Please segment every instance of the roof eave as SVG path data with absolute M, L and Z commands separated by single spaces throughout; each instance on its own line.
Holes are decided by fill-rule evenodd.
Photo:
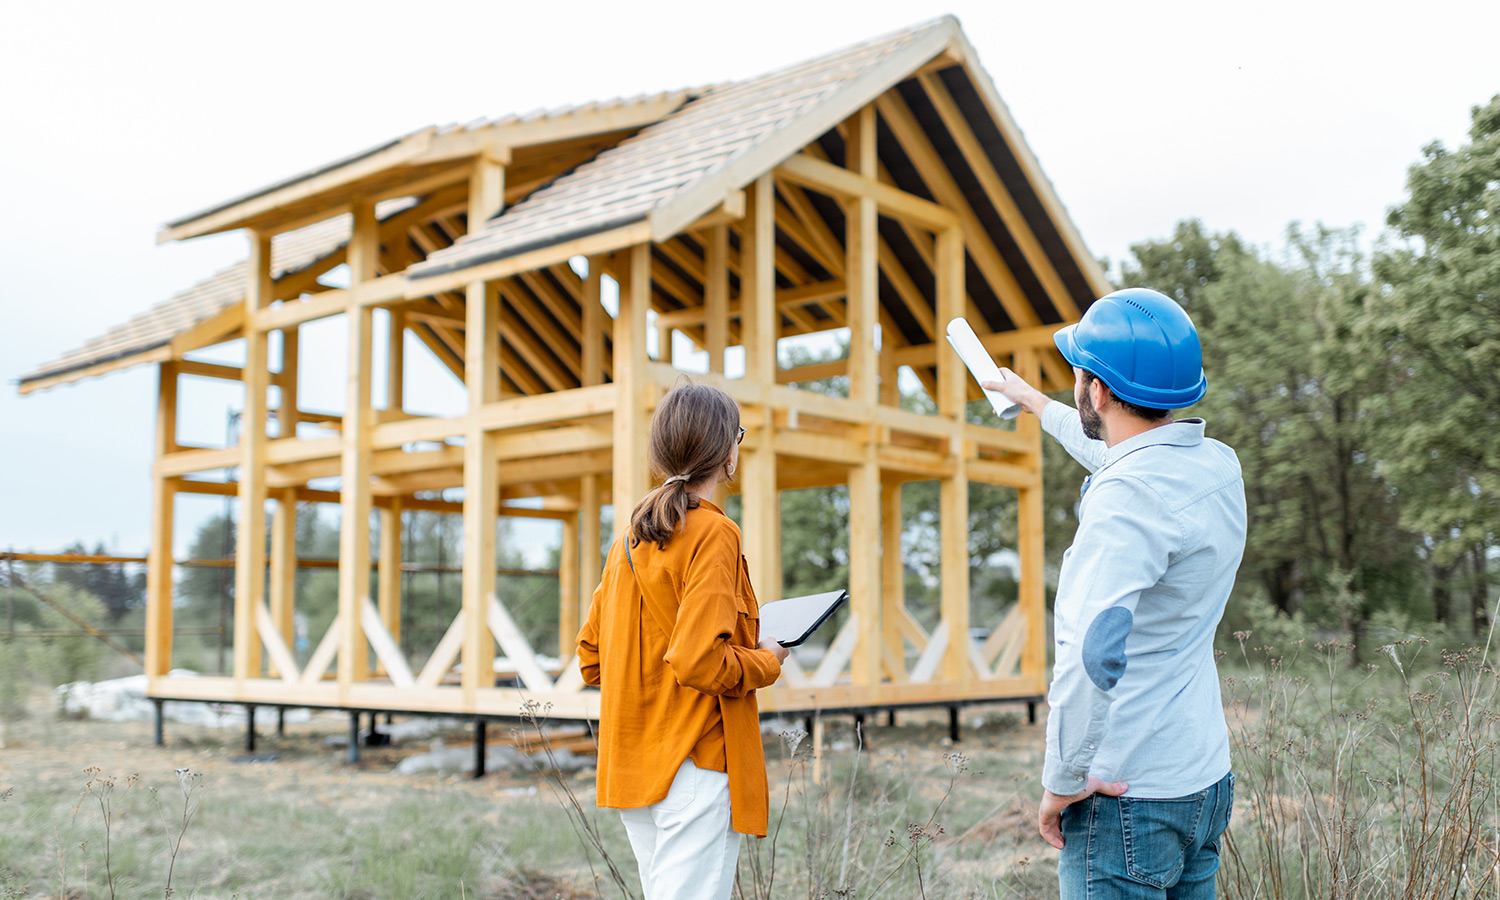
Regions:
M 188 239 L 245 227 L 247 222 L 292 202 L 365 178 L 409 161 L 427 150 L 436 129 L 430 126 L 423 130 L 301 174 L 167 224 L 158 231 L 157 243 Z
M 332 191 L 399 166 L 423 166 L 458 160 L 484 153 L 502 158 L 510 149 L 642 127 L 671 113 L 696 92 L 691 88 L 603 105 L 597 105 L 558 115 L 503 119 L 477 128 L 446 131 L 431 126 L 267 186 L 163 225 L 156 236 L 158 244 L 239 229 L 282 206 L 328 191 Z

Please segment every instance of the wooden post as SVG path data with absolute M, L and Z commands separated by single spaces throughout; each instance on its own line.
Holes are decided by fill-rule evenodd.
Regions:
M 600 557 L 601 535 L 601 478 L 596 475 L 583 475 L 580 482 L 578 592 L 573 604 L 580 617 L 585 616 L 601 576 L 602 563 Z M 604 311 L 600 302 L 601 279 L 604 266 L 604 257 L 597 256 L 588 258 L 588 273 L 583 285 L 582 298 L 582 349 L 581 386 L 595 386 L 603 383 L 603 329 Z M 574 649 L 569 645 L 563 652 L 565 659 Z M 564 594 L 563 603 L 569 603 Z
M 891 680 L 904 680 L 907 674 L 905 666 L 905 643 L 901 628 L 904 603 L 904 560 L 901 543 L 902 523 L 902 484 L 888 479 L 881 484 L 881 541 L 884 656 L 888 663 L 884 668 Z
M 846 202 L 846 274 L 850 352 L 849 365 L 851 401 L 870 408 L 871 419 L 864 440 L 864 460 L 849 471 L 850 515 L 850 603 L 858 617 L 858 639 L 851 663 L 851 679 L 855 685 L 875 685 L 881 681 L 881 644 L 883 640 L 881 574 L 881 482 L 878 458 L 878 433 L 872 416 L 879 397 L 879 371 L 874 339 L 879 310 L 877 207 L 871 195 L 865 194 Z M 866 106 L 850 122 L 850 138 L 846 147 L 846 167 L 871 181 L 877 177 L 874 108 Z
M 294 326 L 282 330 L 282 355 L 281 368 L 276 380 L 280 388 L 280 400 L 277 413 L 278 429 L 278 438 L 296 437 L 296 427 L 300 417 L 298 406 L 298 380 L 300 349 L 299 328 Z
M 380 545 L 377 573 L 377 588 L 378 608 L 382 622 L 399 648 L 401 639 L 402 571 L 403 554 L 402 531 L 403 498 L 398 496 L 390 498 L 390 503 L 379 510 L 379 537 Z
M 1039 422 L 1035 416 L 1023 416 L 1018 421 L 1017 431 L 1026 439 L 1031 450 L 1032 484 L 1018 490 L 1019 539 L 1018 543 L 1021 571 L 1018 600 L 1025 617 L 1027 632 L 1021 660 L 1021 676 L 1033 681 L 1038 692 L 1046 689 L 1046 637 L 1044 528 L 1041 431 Z M 1028 348 L 1015 353 L 1014 369 L 1019 376 L 1033 384 L 1037 384 L 1041 373 L 1036 349 Z
M 581 385 L 586 386 L 603 384 L 603 328 L 604 312 L 600 301 L 601 281 L 604 264 L 603 258 L 597 256 L 588 258 L 588 273 L 583 285 L 581 304 L 582 308 L 581 321 Z
M 941 584 L 941 619 L 947 624 L 949 640 L 940 669 L 943 681 L 967 684 L 973 672 L 969 659 L 970 582 L 969 577 L 967 443 L 956 439 L 950 450 L 954 463 L 953 474 L 940 482 Z M 963 239 L 961 230 L 954 228 L 938 233 L 936 240 L 935 266 L 938 324 L 943 329 L 949 320 L 962 314 L 965 296 Z M 946 419 L 963 422 L 967 397 L 966 372 L 957 353 L 943 340 L 938 349 L 940 415 Z
M 297 568 L 297 556 L 295 544 L 297 500 L 295 487 L 275 490 L 276 505 L 272 521 L 271 532 L 269 600 L 271 618 L 289 647 L 293 646 L 294 626 L 295 581 Z M 268 660 L 268 673 L 273 676 L 281 675 L 272 662 Z
M 495 642 L 488 625 L 488 602 L 495 589 L 495 536 L 499 494 L 498 469 L 495 435 L 482 429 L 477 416 L 484 405 L 499 400 L 499 290 L 481 281 L 467 285 L 465 339 L 465 378 L 468 389 L 468 411 L 464 450 L 463 550 L 462 595 L 465 629 L 461 652 L 463 704 L 473 709 L 478 688 L 492 688 Z
M 725 223 L 709 227 L 704 237 L 705 251 L 705 337 L 710 372 L 722 374 L 724 370 L 724 355 L 727 344 L 729 283 L 728 278 L 728 258 L 729 252 L 728 227 Z
M 261 645 L 256 625 L 256 606 L 263 602 L 266 573 L 266 544 L 264 508 L 266 498 L 265 471 L 268 371 L 267 333 L 250 327 L 245 330 L 246 358 L 243 374 L 245 397 L 240 424 L 240 460 L 238 482 L 239 515 L 236 526 L 237 541 L 234 606 L 233 676 L 243 690 L 243 680 L 261 675 Z M 271 236 L 249 229 L 250 254 L 247 263 L 247 314 L 267 307 L 272 300 Z
M 467 214 L 468 222 L 468 232 L 472 234 L 482 230 L 484 222 L 501 212 L 504 207 L 505 169 L 509 154 L 492 148 L 483 152 L 476 158 L 470 178 Z
M 775 301 L 775 227 L 774 184 L 771 176 L 762 176 L 748 190 L 744 236 L 741 249 L 742 269 L 740 316 L 746 363 L 745 380 L 758 388 L 763 421 L 754 449 L 741 452 L 738 477 L 743 504 L 743 548 L 752 584 L 761 603 L 781 599 L 780 552 L 780 509 L 777 477 L 774 418 L 771 411 L 769 388 L 776 383 L 778 314 Z
M 388 337 L 387 372 L 387 397 L 386 410 L 400 414 L 404 409 L 404 337 L 406 326 L 406 317 L 404 312 L 392 308 L 388 313 L 389 332 Z
M 650 305 L 651 261 L 650 244 L 638 244 L 623 252 L 623 260 L 617 257 L 617 269 L 625 268 L 619 287 L 619 312 L 614 322 L 613 354 L 615 382 L 620 396 L 614 412 L 613 485 L 616 533 L 622 533 L 626 528 L 635 505 L 650 489 L 649 465 L 647 458 L 648 423 L 645 407 L 645 393 L 649 388 L 646 347 L 647 324 L 646 312 Z
M 168 674 L 171 668 L 173 628 L 172 592 L 175 489 L 172 480 L 156 472 L 153 476 L 152 509 L 152 534 L 148 560 L 145 650 L 145 673 L 149 677 Z M 175 361 L 160 364 L 155 443 L 155 452 L 158 462 L 165 454 L 176 450 L 176 424 L 178 375 Z
M 372 424 L 371 395 L 373 339 L 373 308 L 353 306 L 346 311 L 348 330 L 347 389 L 341 432 L 340 502 L 341 512 L 339 567 L 339 622 L 341 628 L 337 668 L 340 704 L 348 704 L 351 685 L 368 678 L 368 647 L 361 622 L 363 606 L 369 598 L 370 564 L 369 534 L 372 505 L 371 481 L 372 457 L 370 430 Z M 376 278 L 379 247 L 373 204 L 361 198 L 353 203 L 353 232 L 346 252 L 353 286 Z
M 674 329 L 669 326 L 658 326 L 658 348 L 657 361 L 671 365 L 674 361 L 673 344 L 673 333 Z
M 589 474 L 581 479 L 580 500 L 580 567 L 578 607 L 580 616 L 585 617 L 601 577 L 602 562 L 600 557 L 601 537 L 601 500 L 600 477 Z
M 580 611 L 582 607 L 579 595 L 580 574 L 579 520 L 576 515 L 562 519 L 562 539 L 559 563 L 559 618 L 558 655 L 560 659 L 567 660 L 573 655 L 580 626 Z

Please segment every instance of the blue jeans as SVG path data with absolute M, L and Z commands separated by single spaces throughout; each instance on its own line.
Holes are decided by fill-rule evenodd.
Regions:
M 1060 819 L 1064 843 L 1059 866 L 1061 900 L 1214 900 L 1221 839 L 1229 823 L 1233 802 L 1234 778 L 1232 773 L 1204 791 L 1173 799 L 1119 798 L 1096 794 L 1065 809 Z

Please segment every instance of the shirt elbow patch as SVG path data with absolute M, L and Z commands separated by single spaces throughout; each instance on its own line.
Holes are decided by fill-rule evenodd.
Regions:
M 1100 690 L 1109 691 L 1116 685 L 1126 668 L 1125 645 L 1133 624 L 1133 614 L 1127 609 L 1117 606 L 1106 610 L 1097 616 L 1088 629 L 1083 642 L 1082 655 L 1085 670 L 1092 681 Z

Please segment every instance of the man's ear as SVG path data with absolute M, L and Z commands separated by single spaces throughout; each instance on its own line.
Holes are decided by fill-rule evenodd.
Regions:
M 1090 401 L 1093 405 L 1096 412 L 1101 412 L 1109 402 L 1112 397 L 1112 393 L 1102 379 L 1096 378 L 1090 383 Z

